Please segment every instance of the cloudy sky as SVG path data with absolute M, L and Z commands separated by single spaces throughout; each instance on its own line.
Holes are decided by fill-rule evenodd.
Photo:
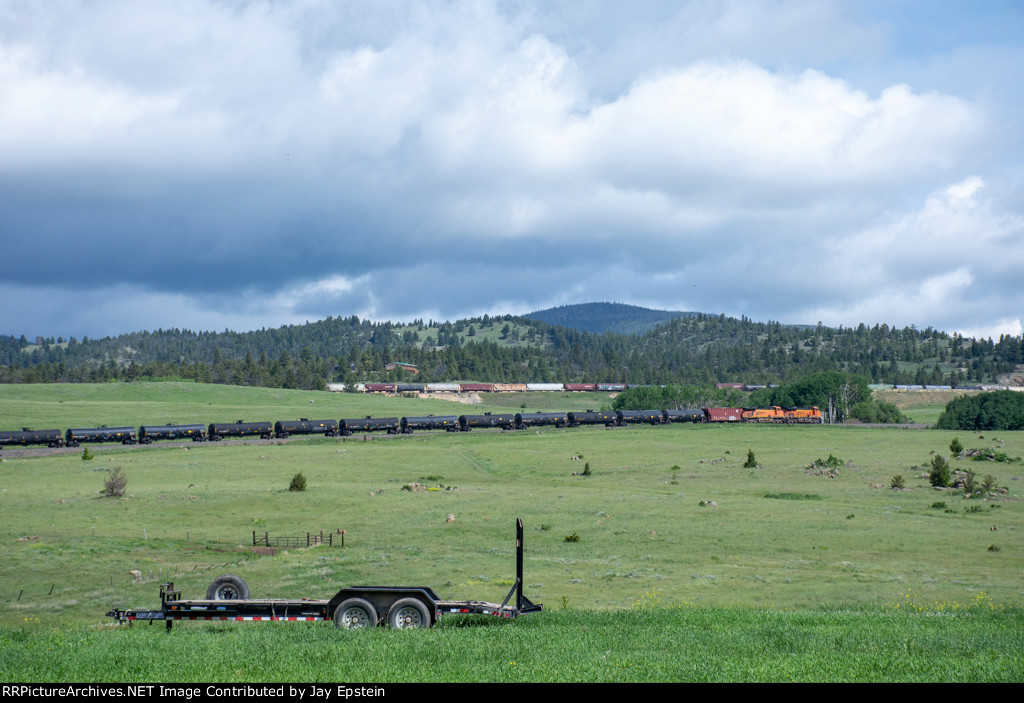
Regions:
M 446 319 L 530 311 L 568 303 L 608 301 L 798 323 L 911 325 L 979 335 L 1021 334 L 1024 304 L 1024 8 L 1018 0 L 722 0 L 566 1 L 238 0 L 0 0 L 0 334 L 94 337 L 141 329 L 246 330 L 355 314 L 375 320 Z

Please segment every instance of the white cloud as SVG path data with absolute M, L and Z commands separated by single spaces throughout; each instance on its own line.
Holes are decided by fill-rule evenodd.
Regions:
M 453 316 L 511 301 L 520 309 L 607 298 L 801 321 L 886 321 L 966 327 L 1016 319 L 1022 296 L 1022 200 L 1009 163 L 1019 165 L 1020 137 L 1001 135 L 992 116 L 1012 113 L 993 90 L 984 103 L 931 81 L 923 86 L 885 61 L 891 29 L 853 6 L 817 0 L 694 0 L 687 2 L 544 4 L 529 2 L 215 2 L 188 0 L 176 4 L 130 1 L 5 4 L 0 0 L 0 209 L 4 214 L 6 281 L 27 291 L 50 290 L 71 296 L 105 278 L 90 300 L 109 313 L 120 281 L 135 299 L 174 302 L 173 309 L 222 329 L 229 321 L 216 309 L 240 310 L 232 325 L 289 323 L 316 313 L 396 316 L 422 309 Z M 992 57 L 1020 53 L 979 51 L 992 87 L 1018 80 Z M 65 257 L 41 265 L 35 241 L 45 241 Z
M 1024 335 L 1024 327 L 1020 317 L 999 319 L 983 327 L 966 327 L 950 330 L 950 333 L 957 332 L 964 337 L 972 337 L 976 339 L 992 339 L 997 341 L 1002 334 L 1019 337 Z
M 1018 273 L 1024 266 L 1024 216 L 1002 211 L 999 205 L 983 197 L 985 182 L 974 176 L 935 190 L 917 211 L 889 217 L 877 225 L 834 242 L 821 261 L 821 270 L 829 272 L 832 282 L 821 287 L 822 304 L 806 309 L 805 318 L 847 325 L 867 320 L 884 321 L 904 325 L 929 321 L 931 325 L 959 329 L 957 321 L 973 316 L 978 321 L 962 327 L 994 329 L 1013 322 L 1014 318 L 1003 317 L 1005 311 L 1019 306 L 1024 289 Z

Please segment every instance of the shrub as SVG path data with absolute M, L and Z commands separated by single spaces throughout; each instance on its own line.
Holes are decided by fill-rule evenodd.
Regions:
M 746 460 L 742 467 L 747 468 L 755 468 L 758 466 L 757 461 L 754 454 L 752 450 L 748 450 L 748 455 Z
M 570 535 L 565 536 L 564 541 L 572 543 L 580 542 L 580 537 L 576 531 L 575 531 Z
M 935 455 L 932 460 L 931 464 L 932 468 L 929 474 L 929 479 L 932 486 L 937 487 L 946 487 L 950 485 L 950 473 L 948 461 L 942 455 Z
M 104 483 L 104 495 L 108 497 L 121 497 L 125 495 L 127 482 L 127 477 L 122 470 L 120 465 L 108 472 L 108 476 Z
M 995 476 L 988 474 L 983 478 L 982 487 L 986 495 L 987 494 L 997 490 L 998 487 Z
M 949 446 L 950 446 L 951 455 L 954 457 L 959 456 L 964 449 L 963 445 L 958 438 L 954 438 L 951 442 Z
M 905 483 L 902 475 L 898 474 L 893 476 L 890 483 L 890 488 L 898 490 L 903 490 L 905 486 Z
M 1000 452 L 990 448 L 982 449 L 971 449 L 966 452 L 970 457 L 972 461 L 993 461 L 999 463 L 1021 463 L 1021 457 L 1011 457 L 1004 452 Z
M 981 497 L 978 491 L 978 484 L 975 473 L 972 470 L 968 469 L 963 484 L 963 488 L 965 497 Z
M 289 486 L 289 491 L 305 491 L 307 487 L 307 482 L 303 474 L 301 472 L 294 475 Z
M 827 459 L 824 460 L 819 458 L 814 461 L 811 466 L 819 468 L 839 468 L 843 466 L 843 461 L 830 453 Z
M 592 472 L 590 467 L 589 462 L 587 462 L 582 473 L 583 476 L 591 476 Z
M 94 457 L 94 455 L 88 447 L 84 447 L 81 458 L 85 461 L 92 460 Z
M 866 423 L 908 424 L 911 420 L 901 412 L 896 405 L 891 403 L 866 399 L 856 404 L 850 411 L 850 416 Z

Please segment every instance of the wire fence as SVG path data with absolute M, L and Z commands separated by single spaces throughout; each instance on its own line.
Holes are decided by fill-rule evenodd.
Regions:
M 340 529 L 327 534 L 326 539 L 322 529 L 318 534 L 309 532 L 303 537 L 295 537 L 281 536 L 271 537 L 267 531 L 262 536 L 252 531 L 252 546 L 257 549 L 269 549 L 273 548 L 290 549 L 309 548 L 326 544 L 332 547 L 337 543 L 344 548 L 345 531 Z

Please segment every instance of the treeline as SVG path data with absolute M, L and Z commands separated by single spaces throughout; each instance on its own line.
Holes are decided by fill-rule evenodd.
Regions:
M 1024 430 L 1024 393 L 1009 391 L 996 391 L 957 398 L 949 402 L 936 423 L 936 429 L 979 431 L 1008 430 Z
M 661 387 L 645 387 L 629 389 L 619 394 L 613 402 L 613 410 L 670 409 L 690 409 L 714 407 L 819 407 L 825 422 L 841 422 L 847 419 L 856 419 L 872 423 L 904 423 L 909 421 L 893 404 L 876 401 L 872 398 L 867 379 L 858 375 L 839 372 L 819 372 L 773 388 L 767 388 L 754 391 L 749 396 L 736 390 L 717 388 L 713 386 L 688 386 L 668 385 Z
M 453 322 L 415 321 L 408 325 L 377 323 L 350 317 L 243 333 L 160 330 L 94 340 L 40 339 L 33 345 L 24 337 L 0 336 L 0 382 L 74 382 L 176 377 L 205 382 L 297 388 L 322 387 L 325 383 L 377 381 L 610 382 L 707 386 L 721 381 L 781 385 L 815 373 L 833 372 L 857 375 L 876 383 L 958 384 L 992 382 L 1024 360 L 1024 339 L 1002 335 L 998 342 L 952 336 L 936 330 L 861 325 L 855 328 L 801 327 L 731 318 L 721 315 L 699 314 L 673 319 L 642 335 L 584 332 L 516 316 L 482 317 Z M 392 362 L 416 365 L 419 374 L 385 368 Z
M 612 410 L 669 410 L 700 409 L 712 407 L 741 407 L 749 404 L 747 395 L 739 390 L 718 388 L 712 385 L 688 386 L 671 384 L 663 386 L 646 386 L 628 389 L 618 394 L 612 404 Z
M 855 419 L 868 423 L 906 423 L 910 421 L 894 404 L 873 399 L 867 379 L 860 375 L 837 372 L 823 372 L 810 375 L 775 388 L 766 388 L 751 393 L 750 404 L 759 407 L 773 406 L 788 407 L 802 407 L 817 406 L 822 412 L 823 421 L 829 423 L 842 422 L 848 419 Z
M 198 362 L 170 362 L 154 361 L 143 363 L 130 362 L 124 365 L 111 362 L 98 365 L 72 366 L 62 363 L 37 365 L 12 371 L 11 367 L 0 367 L 0 383 L 87 383 L 126 382 L 152 380 L 183 381 L 232 385 L 313 390 L 323 390 L 335 373 L 329 360 L 314 356 L 308 350 L 294 359 L 287 350 L 274 360 L 264 353 L 256 360 L 248 352 L 243 360 L 215 358 L 212 363 Z
M 638 335 L 648 332 L 659 324 L 664 324 L 675 318 L 683 318 L 698 315 L 694 312 L 688 312 L 653 310 L 637 306 L 615 303 L 600 302 L 582 304 L 566 305 L 530 313 L 525 317 L 550 325 L 599 334 L 607 332 L 630 335 Z

